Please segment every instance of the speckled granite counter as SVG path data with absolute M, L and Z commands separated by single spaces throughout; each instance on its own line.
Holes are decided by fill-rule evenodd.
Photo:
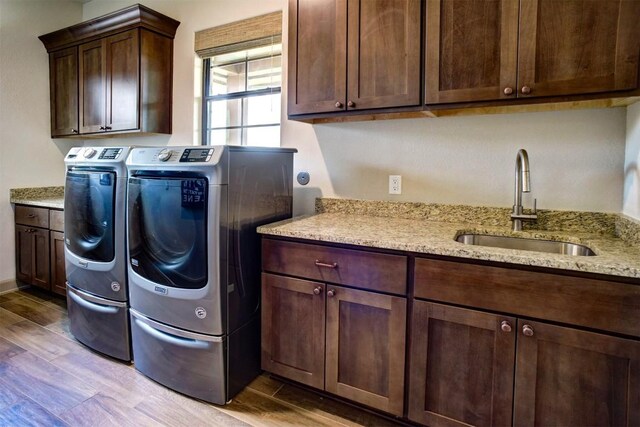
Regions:
M 263 234 L 413 252 L 473 259 L 562 269 L 635 278 L 640 278 L 640 246 L 633 239 L 622 239 L 616 236 L 618 215 L 594 213 L 589 220 L 589 213 L 566 212 L 569 218 L 581 218 L 575 221 L 582 224 L 582 229 L 574 226 L 566 230 L 528 230 L 513 233 L 508 226 L 508 210 L 501 209 L 443 205 L 436 205 L 438 214 L 431 213 L 425 217 L 416 217 L 414 213 L 404 215 L 399 213 L 405 204 L 384 203 L 376 209 L 363 202 L 369 210 L 356 207 L 352 204 L 342 203 L 343 211 L 335 207 L 328 209 L 322 204 L 328 199 L 321 199 L 320 206 L 315 206 L 319 214 L 297 218 L 259 227 L 258 232 Z M 517 236 L 551 240 L 559 240 L 586 245 L 595 251 L 596 256 L 575 256 L 467 245 L 454 241 L 457 236 L 466 233 L 479 233 L 495 235 Z M 466 209 L 478 209 L 486 215 L 474 224 L 468 216 L 459 213 Z M 637 224 L 628 219 L 625 225 L 632 237 L 637 235 Z M 390 210 L 396 213 L 397 217 L 383 216 Z M 559 216 L 558 211 L 548 212 L 549 217 Z M 424 208 L 424 204 L 413 204 L 419 209 Z M 454 218 L 453 222 L 444 218 Z M 463 218 L 465 222 L 455 222 Z
M 56 209 L 64 209 L 64 189 L 63 185 L 58 187 L 46 187 L 24 188 L 10 189 L 10 203 L 14 204 L 18 204 Z

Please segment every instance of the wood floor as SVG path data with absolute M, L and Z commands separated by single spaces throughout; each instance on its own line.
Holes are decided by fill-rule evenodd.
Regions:
M 174 392 L 148 379 L 134 369 L 133 365 L 124 364 L 90 351 L 71 336 L 64 299 L 33 289 L 0 294 L 0 426 L 227 426 L 383 426 L 396 425 L 388 420 L 262 375 L 228 404 L 222 407 L 195 400 Z

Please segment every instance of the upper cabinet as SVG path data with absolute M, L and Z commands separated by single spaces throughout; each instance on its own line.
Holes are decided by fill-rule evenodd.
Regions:
M 394 107 L 416 106 L 420 104 L 420 30 L 421 0 L 289 0 L 289 62 L 288 111 L 289 115 L 341 112 L 348 110 L 376 109 Z
M 171 133 L 172 100 L 173 39 L 179 22 L 140 5 L 134 6 L 61 30 L 39 37 L 49 52 L 51 107 L 51 128 L 53 137 L 101 137 L 116 133 Z
M 427 0 L 425 104 L 432 104 L 589 94 L 638 89 L 638 70 L 640 46 L 640 2 L 623 0 L 591 1 L 579 0 L 497 0 L 480 2 L 453 0 Z

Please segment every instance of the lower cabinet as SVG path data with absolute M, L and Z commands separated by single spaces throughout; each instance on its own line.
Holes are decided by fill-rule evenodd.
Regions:
M 64 224 L 63 211 L 48 208 L 17 205 L 15 211 L 15 217 L 16 279 L 23 283 L 33 285 L 66 296 L 66 280 L 64 250 Z
M 522 426 L 545 425 L 638 425 L 640 421 L 640 342 L 617 337 L 505 316 L 416 300 L 413 309 L 409 397 L 409 419 L 429 426 L 476 425 L 512 425 Z
M 297 279 L 263 272 L 262 284 L 262 369 L 398 416 L 403 416 L 404 392 L 406 311 L 406 298 L 386 295 L 313 281 Z
M 49 230 L 35 227 L 20 225 L 15 225 L 16 245 L 16 278 L 22 282 L 49 290 L 49 285 L 50 274 L 49 267 Z

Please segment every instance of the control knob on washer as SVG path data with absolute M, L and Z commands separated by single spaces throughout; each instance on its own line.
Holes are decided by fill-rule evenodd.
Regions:
M 98 151 L 93 148 L 86 148 L 83 153 L 84 157 L 88 159 L 92 158 L 97 152 Z
M 158 160 L 164 162 L 168 161 L 171 157 L 172 153 L 171 150 L 167 149 L 163 149 L 158 155 Z

